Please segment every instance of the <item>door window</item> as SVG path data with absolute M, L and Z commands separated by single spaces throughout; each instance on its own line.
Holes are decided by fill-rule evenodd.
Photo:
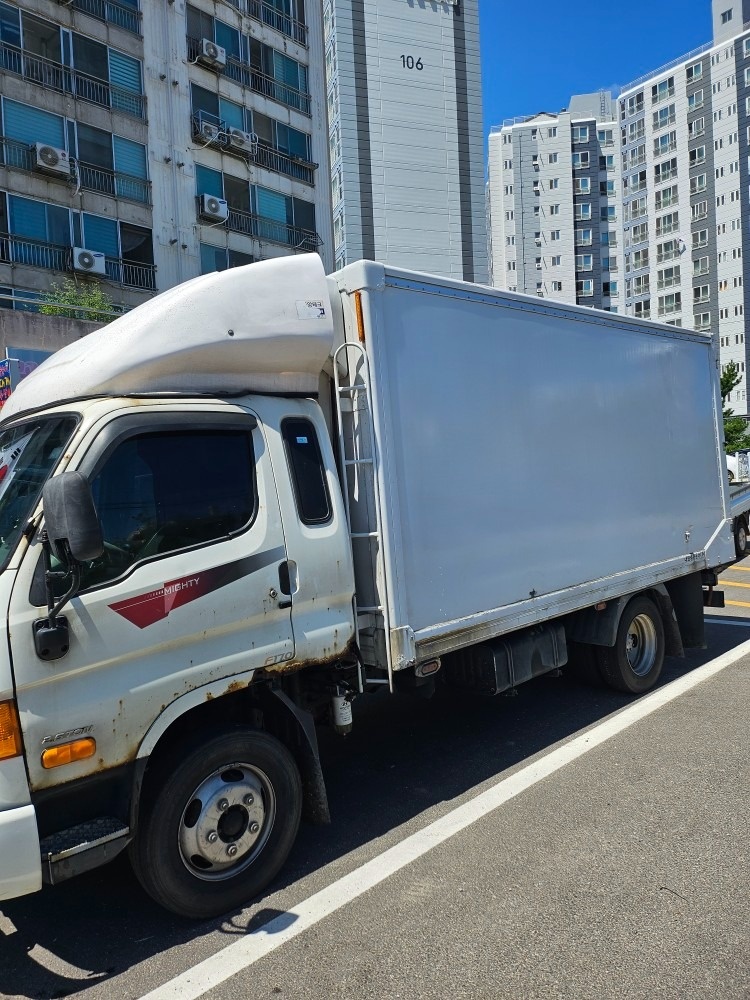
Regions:
M 215 429 L 211 430 L 146 433 L 128 438 L 118 444 L 92 480 L 92 494 L 101 521 L 105 547 L 104 555 L 85 569 L 82 584 L 84 588 L 100 585 L 122 575 L 137 563 L 181 550 L 228 538 L 246 529 L 253 520 L 257 506 L 252 435 L 246 430 Z

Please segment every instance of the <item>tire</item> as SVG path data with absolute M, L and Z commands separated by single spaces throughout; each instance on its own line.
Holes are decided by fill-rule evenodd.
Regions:
M 587 685 L 602 688 L 603 682 L 594 647 L 589 644 L 568 640 L 567 644 L 569 657 L 568 662 L 569 672 L 578 680 Z
M 646 597 L 640 596 L 634 598 L 626 605 L 619 623 L 614 647 L 595 647 L 595 655 L 603 679 L 610 687 L 632 694 L 642 694 L 654 687 L 658 680 L 662 670 L 665 652 L 664 627 L 658 610 L 653 601 Z
M 741 515 L 735 518 L 734 527 L 734 539 L 736 556 L 738 560 L 744 558 L 748 553 L 748 528 L 744 516 Z
M 300 820 L 302 800 L 301 780 L 295 761 L 285 746 L 269 734 L 237 725 L 207 736 L 194 749 L 172 759 L 172 767 L 161 767 L 147 784 L 135 838 L 130 848 L 131 864 L 141 885 L 158 904 L 179 915 L 197 920 L 212 917 L 240 907 L 267 886 L 281 868 L 294 844 Z

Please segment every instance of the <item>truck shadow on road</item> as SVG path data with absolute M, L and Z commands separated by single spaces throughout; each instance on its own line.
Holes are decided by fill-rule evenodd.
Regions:
M 358 703 L 354 731 L 345 740 L 326 733 L 320 743 L 333 820 L 328 828 L 304 824 L 288 864 L 264 897 L 242 912 L 196 925 L 164 913 L 144 895 L 123 856 L 106 867 L 37 894 L 0 904 L 0 995 L 50 999 L 81 994 L 111 996 L 113 978 L 171 948 L 193 942 L 190 964 L 213 953 L 217 946 L 211 935 L 244 935 L 272 917 L 283 915 L 278 896 L 328 863 L 341 859 L 441 803 L 450 802 L 628 704 L 631 699 L 603 688 L 585 687 L 567 669 L 560 678 L 542 677 L 519 689 L 517 696 L 486 699 L 446 691 L 427 701 L 378 695 Z M 744 629 L 717 625 L 709 627 L 709 649 L 688 654 L 685 660 L 667 659 L 662 682 L 666 683 L 744 641 L 750 633 Z M 136 986 L 130 985 L 126 995 L 139 995 L 154 984 L 140 975 Z M 288 906 L 306 896 L 305 885 L 297 885 Z

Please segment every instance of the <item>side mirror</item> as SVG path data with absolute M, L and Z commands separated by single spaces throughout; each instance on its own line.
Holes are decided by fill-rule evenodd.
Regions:
M 51 547 L 62 562 L 66 562 L 66 548 L 76 562 L 87 562 L 100 557 L 104 550 L 102 531 L 88 481 L 77 471 L 63 473 L 49 480 L 43 489 L 43 505 L 46 531 Z

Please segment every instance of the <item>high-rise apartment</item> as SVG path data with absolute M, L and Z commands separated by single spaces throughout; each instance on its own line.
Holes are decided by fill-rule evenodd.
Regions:
M 569 217 L 560 227 L 561 254 L 552 254 L 549 217 L 528 238 L 528 193 L 542 169 L 549 170 L 541 145 L 558 119 L 566 125 L 561 153 L 569 167 L 559 173 L 565 196 L 560 202 L 560 214 L 575 198 L 573 187 L 580 167 L 573 121 L 573 101 L 569 113 L 508 123 L 490 136 L 489 204 L 493 282 L 499 286 L 595 305 L 715 335 L 722 365 L 736 361 L 742 378 L 729 403 L 737 414 L 748 415 L 746 371 L 750 358 L 744 330 L 749 276 L 746 265 L 750 244 L 750 0 L 712 0 L 713 41 L 624 87 L 617 98 L 612 123 L 596 123 L 598 133 L 613 129 L 615 145 L 599 151 L 599 196 L 609 195 L 611 177 L 614 201 L 599 207 L 602 217 L 608 212 L 614 233 L 608 234 L 608 251 L 616 240 L 615 254 L 599 253 L 608 259 L 611 277 L 593 275 L 593 296 L 583 297 L 579 264 L 590 262 L 575 248 L 581 223 Z M 560 258 L 561 277 L 551 275 L 549 260 Z M 532 149 L 531 130 L 540 149 Z M 576 291 L 574 299 L 570 286 L 575 275 Z M 541 256 L 536 241 L 538 232 L 542 241 Z
M 34 0 L 33 4 L 0 2 L 0 304 L 20 307 L 65 277 L 100 282 L 116 302 L 129 306 L 196 274 L 272 256 L 318 249 L 333 266 L 323 54 L 322 18 L 316 3 L 299 0 L 239 0 L 228 2 L 167 0 L 139 5 L 138 0 Z
M 477 282 L 487 281 L 487 251 L 484 200 L 484 170 L 479 41 L 478 0 L 440 0 L 428 3 L 405 0 L 324 0 L 324 16 L 336 266 L 364 257 Z
M 618 130 L 611 95 L 603 92 L 572 97 L 569 108 L 557 114 L 543 113 L 506 122 L 490 133 L 488 203 L 492 284 L 516 291 L 609 309 L 619 301 L 618 227 L 618 202 L 621 186 L 620 160 L 617 147 Z

